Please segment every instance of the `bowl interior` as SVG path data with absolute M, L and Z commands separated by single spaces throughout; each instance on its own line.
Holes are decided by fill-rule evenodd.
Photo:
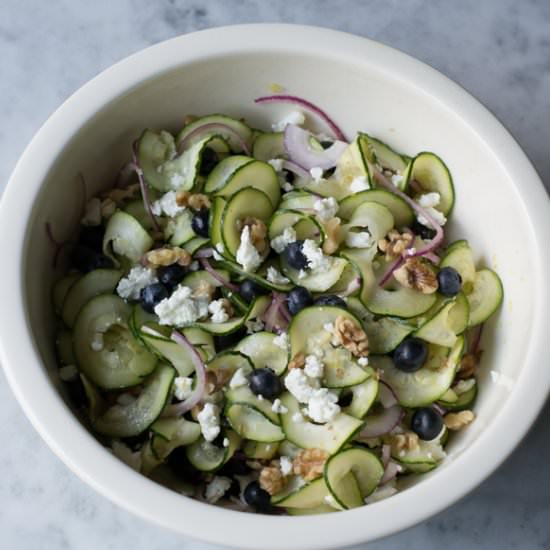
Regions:
M 475 442 L 506 405 L 511 388 L 522 372 L 524 352 L 530 346 L 529 320 L 533 317 L 536 282 L 528 267 L 537 256 L 532 229 L 520 196 L 521 186 L 512 180 L 499 160 L 474 129 L 420 84 L 414 85 L 389 68 L 363 58 L 361 64 L 341 54 L 330 56 L 290 50 L 286 51 L 213 55 L 196 62 L 182 64 L 142 82 L 106 104 L 72 136 L 66 136 L 67 143 L 49 171 L 34 205 L 34 214 L 27 231 L 24 258 L 26 313 L 32 334 L 46 370 L 52 374 L 56 369 L 54 338 L 55 326 L 50 299 L 52 282 L 60 275 L 52 267 L 53 248 L 44 231 L 44 223 L 49 221 L 58 240 L 70 239 L 77 226 L 82 206 L 83 189 L 74 179 L 79 172 L 84 175 L 88 197 L 112 185 L 121 166 L 129 159 L 131 143 L 147 127 L 177 130 L 186 114 L 200 115 L 218 112 L 245 118 L 252 126 L 265 129 L 290 110 L 290 106 L 257 106 L 252 102 L 255 97 L 270 93 L 270 84 L 279 84 L 289 92 L 310 99 L 327 110 L 351 138 L 357 130 L 363 130 L 382 139 L 398 150 L 411 155 L 424 150 L 436 152 L 447 163 L 454 179 L 457 199 L 452 221 L 447 227 L 447 241 L 463 237 L 470 241 L 479 264 L 497 269 L 505 287 L 505 301 L 499 313 L 484 332 L 480 390 L 476 407 L 477 421 L 467 430 L 454 437 L 450 447 L 450 459 L 442 465 L 442 470 Z M 309 119 L 316 129 L 324 129 Z M 50 375 L 53 385 L 57 377 Z

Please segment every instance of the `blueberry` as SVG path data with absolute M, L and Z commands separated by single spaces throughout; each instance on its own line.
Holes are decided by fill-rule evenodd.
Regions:
M 328 169 L 323 172 L 323 178 L 326 179 L 330 177 L 335 173 L 336 167 L 333 167 Z
M 281 394 L 282 390 L 282 385 L 280 380 L 273 370 L 267 367 L 256 369 L 250 374 L 249 379 L 250 388 L 253 393 L 257 395 L 261 395 L 266 398 L 272 400 Z
M 238 330 L 229 334 L 224 335 L 214 336 L 214 341 L 216 350 L 220 351 L 231 347 L 238 342 L 247 335 L 247 330 L 245 325 Z
M 331 147 L 332 146 L 334 142 L 332 142 L 334 141 L 324 140 L 320 142 L 320 144 L 323 149 L 327 149 Z
M 73 405 L 78 409 L 83 409 L 88 403 L 88 399 L 80 376 L 77 376 L 76 378 L 66 383 L 66 387 L 69 398 Z
M 80 231 L 78 241 L 78 243 L 98 252 L 102 252 L 104 232 L 104 227 L 100 225 L 95 226 L 83 226 Z
M 234 455 L 218 470 L 217 474 L 224 476 L 232 477 L 236 475 L 244 476 L 250 472 L 250 467 L 246 464 L 247 458 L 245 454 L 239 450 L 234 453 Z
M 443 420 L 441 415 L 434 409 L 430 407 L 427 407 L 418 409 L 413 413 L 411 421 L 411 429 L 418 435 L 420 439 L 429 441 L 434 439 L 440 434 L 443 427 Z
M 154 309 L 157 304 L 161 301 L 169 296 L 169 292 L 165 285 L 161 283 L 154 283 L 142 289 L 140 295 L 141 301 L 141 305 L 144 310 L 150 313 L 154 313 Z
M 271 502 L 271 498 L 269 493 L 260 487 L 259 483 L 257 481 L 253 481 L 246 486 L 243 493 L 244 500 L 252 507 L 259 511 L 268 512 L 272 510 Z
M 283 170 L 284 178 L 285 176 L 285 181 L 291 184 L 295 181 L 295 177 L 296 177 L 295 173 L 289 170 Z
M 205 238 L 209 237 L 209 209 L 202 209 L 194 215 L 192 219 L 191 224 L 193 230 L 197 235 Z
M 307 258 L 302 251 L 304 240 L 298 240 L 288 244 L 283 251 L 282 255 L 286 263 L 291 267 L 295 269 L 299 270 L 307 268 L 308 262 Z
M 415 220 L 413 223 L 411 228 L 414 233 L 420 237 L 425 240 L 431 240 L 436 235 L 436 231 L 430 227 L 427 227 Z
M 462 284 L 462 279 L 459 273 L 453 267 L 444 267 L 439 272 L 437 276 L 438 286 L 438 291 L 443 295 L 449 297 L 454 296 L 460 292 Z
M 114 265 L 112 260 L 106 256 L 86 246 L 80 245 L 76 245 L 71 254 L 71 260 L 74 266 L 81 272 L 86 273 L 98 269 L 111 269 Z
M 217 153 L 211 148 L 208 147 L 203 151 L 200 165 L 200 169 L 199 171 L 200 175 L 205 176 L 209 174 L 213 169 L 219 160 Z
M 338 401 L 338 405 L 341 407 L 346 407 L 350 405 L 353 399 L 353 393 L 351 392 L 345 392 L 347 393 L 342 393 L 339 397 Z
M 340 307 L 345 309 L 347 306 L 346 302 L 340 297 L 336 295 L 326 295 L 320 297 L 315 301 L 315 305 L 322 306 L 331 306 Z
M 428 349 L 426 344 L 424 341 L 414 337 L 410 337 L 402 341 L 393 353 L 393 361 L 396 368 L 405 372 L 412 372 L 416 371 L 422 367 L 426 360 L 428 355 Z
M 313 299 L 310 292 L 305 288 L 300 286 L 296 286 L 289 292 L 287 300 L 288 308 L 291 314 L 295 315 L 301 310 L 313 304 Z
M 168 456 L 166 462 L 171 471 L 177 476 L 192 484 L 197 484 L 202 482 L 202 475 L 188 460 L 186 451 L 186 447 L 176 447 Z
M 176 263 L 168 266 L 163 266 L 157 269 L 157 275 L 160 282 L 165 285 L 169 288 L 174 289 L 181 281 L 188 271 L 182 266 Z
M 249 303 L 259 296 L 263 295 L 268 293 L 267 289 L 265 289 L 260 285 L 254 281 L 249 279 L 242 282 L 239 289 L 239 293 L 246 302 Z

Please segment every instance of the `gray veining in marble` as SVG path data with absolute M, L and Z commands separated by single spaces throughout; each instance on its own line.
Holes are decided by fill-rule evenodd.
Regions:
M 385 1 L 335 0 L 264 1 L 260 0 L 155 0 L 98 0 L 91 2 L 76 0 L 1 0 L 0 11 L 0 190 L 24 147 L 48 115 L 84 82 L 117 60 L 148 45 L 193 30 L 232 23 L 253 22 L 296 22 L 332 27 L 377 39 L 420 58 L 456 80 L 482 101 L 505 123 L 528 153 L 548 186 L 550 173 L 550 0 Z M 135 550 L 214 550 L 212 546 L 190 541 L 142 521 L 108 502 L 73 475 L 50 451 L 30 426 L 1 376 L 0 385 L 0 549 L 5 550 L 109 550 L 127 548 Z M 550 550 L 550 428 L 546 425 L 550 412 L 548 404 L 529 436 L 503 467 L 466 499 L 423 524 L 368 546 L 373 550 L 462 550 L 467 548 Z

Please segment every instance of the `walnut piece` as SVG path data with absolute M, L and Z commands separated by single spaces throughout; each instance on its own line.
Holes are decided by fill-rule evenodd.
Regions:
M 197 288 L 193 291 L 192 296 L 194 298 L 207 298 L 210 302 L 216 290 L 216 289 L 213 285 L 204 280 L 200 280 Z
M 475 416 L 473 412 L 469 410 L 465 410 L 454 413 L 449 413 L 444 416 L 444 423 L 447 428 L 454 431 L 460 430 L 469 424 L 474 420 Z
M 145 255 L 145 259 L 148 266 L 154 268 L 171 265 L 177 263 L 183 266 L 188 266 L 192 260 L 191 255 L 184 249 L 177 247 L 171 248 L 160 248 L 149 251 Z
M 413 234 L 409 232 L 399 233 L 399 231 L 392 229 L 385 238 L 380 240 L 378 243 L 378 248 L 383 252 L 385 252 L 385 259 L 389 261 L 402 255 L 407 249 L 413 241 Z
M 390 442 L 392 454 L 397 456 L 401 453 L 413 450 L 417 448 L 419 444 L 419 439 L 418 435 L 412 432 L 405 432 L 400 434 L 395 434 L 391 436 Z
M 477 368 L 479 360 L 479 354 L 466 353 L 461 360 L 457 373 L 457 377 L 461 379 L 465 379 L 469 378 L 473 376 Z
M 101 202 L 101 216 L 104 218 L 108 218 L 114 214 L 116 210 L 117 206 L 115 202 L 115 201 L 108 197 Z
M 206 394 L 211 395 L 219 391 L 224 388 L 231 378 L 233 373 L 232 373 L 231 369 L 217 369 L 213 370 L 207 370 L 206 375 Z
M 274 462 L 270 465 L 263 468 L 260 473 L 259 480 L 259 485 L 271 495 L 277 494 L 283 490 L 286 481 L 279 467 Z
M 341 345 L 350 351 L 355 357 L 367 357 L 369 352 L 369 345 L 367 335 L 363 329 L 355 324 L 353 321 L 340 315 L 336 318 L 335 325 L 335 330 L 332 341 L 334 345 Z
M 210 208 L 211 204 L 209 197 L 203 194 L 198 193 L 192 194 L 188 191 L 179 191 L 176 195 L 176 202 L 178 206 L 183 207 L 188 207 L 195 210 L 200 210 L 204 208 Z
M 288 369 L 291 370 L 297 368 L 303 368 L 305 365 L 305 354 L 301 353 L 296 354 L 291 360 L 288 365 Z
M 248 216 L 243 220 L 239 220 L 237 224 L 237 228 L 240 232 L 246 226 L 248 226 L 250 231 L 250 238 L 253 245 L 260 253 L 264 252 L 269 245 L 267 237 L 267 227 L 263 221 L 254 217 Z
M 341 220 L 337 217 L 333 217 L 326 222 L 324 226 L 326 237 L 323 243 L 322 249 L 325 254 L 329 255 L 333 254 L 337 250 L 343 239 L 344 235 L 341 225 Z
M 438 287 L 437 277 L 434 270 L 424 261 L 418 258 L 408 258 L 402 266 L 393 273 L 395 279 L 405 287 L 414 289 L 426 294 L 431 294 L 437 291 Z
M 303 450 L 293 459 L 293 471 L 295 475 L 300 475 L 305 481 L 311 481 L 323 475 L 323 472 L 325 463 L 329 457 L 329 453 L 324 450 L 316 448 Z

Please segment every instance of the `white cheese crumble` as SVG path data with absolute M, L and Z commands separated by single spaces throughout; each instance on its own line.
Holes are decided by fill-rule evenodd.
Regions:
M 299 411 L 297 412 L 295 412 L 292 416 L 292 421 L 295 423 L 299 423 L 304 421 L 304 418 L 301 412 Z
M 280 459 L 280 469 L 283 476 L 287 476 L 291 474 L 293 470 L 293 462 L 291 458 L 287 456 L 281 456 Z
M 334 197 L 330 197 L 322 199 L 318 199 L 315 201 L 313 206 L 319 218 L 323 221 L 327 221 L 335 216 L 337 212 L 339 207 L 338 203 Z
M 366 231 L 361 232 L 349 232 L 346 237 L 346 245 L 351 248 L 368 248 L 371 243 L 371 235 Z
M 288 350 L 289 342 L 288 334 L 285 332 L 281 332 L 281 333 L 273 338 L 273 345 L 274 345 L 284 350 Z
M 158 282 L 155 272 L 149 268 L 138 265 L 131 269 L 127 276 L 120 280 L 117 286 L 116 291 L 119 296 L 124 299 L 135 300 L 139 300 L 141 291 L 145 287 Z
M 236 370 L 229 383 L 229 387 L 232 389 L 248 385 L 248 380 L 242 367 Z
M 288 124 L 300 126 L 305 123 L 305 117 L 303 113 L 299 111 L 291 111 L 282 119 L 278 122 L 271 125 L 274 132 L 280 132 L 284 130 Z
M 303 244 L 302 249 L 303 254 L 306 256 L 308 263 L 308 267 L 312 270 L 316 270 L 320 269 L 324 270 L 329 268 L 332 262 L 332 258 L 324 255 L 321 248 L 317 244 L 314 240 L 310 239 L 306 239 Z
M 438 206 L 440 202 L 440 194 L 436 192 L 430 192 L 420 196 L 417 201 L 420 206 L 427 208 Z
M 364 501 L 367 504 L 371 504 L 387 498 L 394 495 L 398 492 L 396 488 L 393 485 L 387 484 L 378 488 L 370 495 L 365 498 Z
M 307 272 L 305 270 L 301 269 L 298 274 L 298 279 L 303 279 L 307 277 Z
M 193 379 L 189 377 L 179 377 L 179 376 L 175 378 L 173 383 L 174 387 L 174 395 L 178 400 L 182 401 L 188 398 L 191 394 L 193 390 L 192 388 L 193 384 Z
M 278 414 L 284 414 L 288 412 L 288 408 L 284 406 L 279 398 L 278 398 L 274 400 L 274 401 L 271 408 L 273 412 L 277 413 Z
M 250 237 L 250 230 L 249 226 L 245 226 L 241 232 L 240 245 L 237 251 L 236 258 L 237 262 L 242 266 L 245 271 L 251 272 L 256 270 L 262 262 L 262 258 L 253 244 Z
M 269 266 L 267 270 L 267 280 L 272 283 L 282 285 L 287 284 L 291 281 L 283 275 L 273 266 Z
M 325 323 L 323 326 L 323 330 L 331 334 L 334 332 L 335 328 L 335 327 L 333 323 Z
M 157 316 L 158 314 L 160 324 L 181 327 L 186 326 L 208 315 L 208 302 L 203 299 L 193 299 L 191 287 L 183 286 L 179 286 L 174 291 L 170 297 L 164 299 L 155 306 L 154 311 Z
M 323 423 L 330 422 L 340 411 L 339 405 L 337 404 L 338 396 L 326 388 L 320 388 L 313 391 L 312 395 L 308 403 L 307 410 L 308 416 L 314 421 L 318 423 Z
M 219 261 L 224 259 L 223 254 L 225 250 L 224 245 L 221 243 L 217 243 L 214 250 L 213 251 L 213 256 L 215 260 Z
M 62 367 L 58 371 L 60 379 L 65 382 L 73 381 L 78 375 L 78 371 L 75 365 L 70 364 Z
M 185 210 L 186 210 L 186 207 L 178 205 L 176 199 L 176 191 L 169 191 L 163 195 L 156 201 L 152 203 L 151 208 L 153 214 L 157 216 L 165 215 L 172 218 L 176 216 Z
M 365 367 L 369 364 L 369 361 L 367 357 L 362 357 L 358 358 L 357 362 L 360 366 Z
M 229 447 L 230 443 L 229 439 L 226 436 L 223 440 L 222 444 L 224 448 L 225 448 Z
M 421 195 L 417 200 L 418 204 L 423 207 L 432 218 L 441 226 L 445 225 L 447 218 L 438 210 L 434 207 L 439 206 L 441 198 L 439 193 L 435 192 L 431 192 Z M 420 214 L 417 214 L 417 219 L 419 223 L 425 226 L 431 227 L 431 225 L 427 219 Z
M 394 186 L 398 187 L 399 185 L 403 180 L 403 176 L 400 174 L 394 174 L 391 176 L 391 180 Z
M 370 185 L 365 175 L 360 175 L 355 177 L 352 181 L 350 185 L 350 191 L 353 193 L 357 193 L 366 190 L 370 189 Z
M 216 324 L 221 323 L 227 322 L 229 320 L 229 316 L 224 306 L 226 300 L 220 299 L 211 302 L 208 306 L 208 310 L 211 315 L 211 321 Z
M 84 216 L 82 218 L 80 222 L 82 225 L 89 226 L 96 226 L 100 225 L 102 220 L 101 207 L 101 203 L 100 199 L 96 198 L 92 198 L 86 203 Z
M 316 355 L 308 355 L 305 359 L 304 373 L 310 378 L 318 379 L 322 377 L 324 372 L 324 365 L 319 359 Z
M 314 388 L 310 385 L 310 381 L 302 369 L 292 369 L 286 377 L 284 382 L 285 386 L 294 397 L 301 403 L 307 404 L 312 396 Z
M 321 183 L 323 180 L 322 175 L 323 177 L 323 169 L 319 167 L 314 167 L 309 170 L 310 174 L 315 183 Z
M 274 238 L 270 243 L 271 247 L 276 253 L 281 254 L 284 250 L 288 244 L 296 241 L 296 234 L 295 230 L 291 227 L 286 227 L 282 234 Z
M 268 164 L 271 165 L 276 172 L 281 172 L 283 169 L 283 165 L 284 161 L 285 160 L 276 158 L 277 159 L 274 159 L 268 160 Z
M 219 410 L 217 406 L 210 403 L 206 403 L 201 411 L 197 414 L 197 419 L 201 428 L 201 432 L 205 440 L 211 442 L 220 434 L 220 423 Z
M 459 395 L 463 394 L 471 389 L 475 384 L 475 380 L 473 379 L 469 379 L 467 380 L 461 380 L 452 388 L 454 392 L 458 395 Z
M 93 336 L 90 342 L 90 347 L 93 351 L 98 352 L 102 351 L 104 348 L 104 338 L 103 333 L 98 332 L 93 335 Z
M 214 477 L 211 482 L 206 486 L 205 493 L 205 497 L 206 501 L 212 504 L 215 503 L 222 498 L 232 485 L 232 481 L 229 477 L 215 476 Z

